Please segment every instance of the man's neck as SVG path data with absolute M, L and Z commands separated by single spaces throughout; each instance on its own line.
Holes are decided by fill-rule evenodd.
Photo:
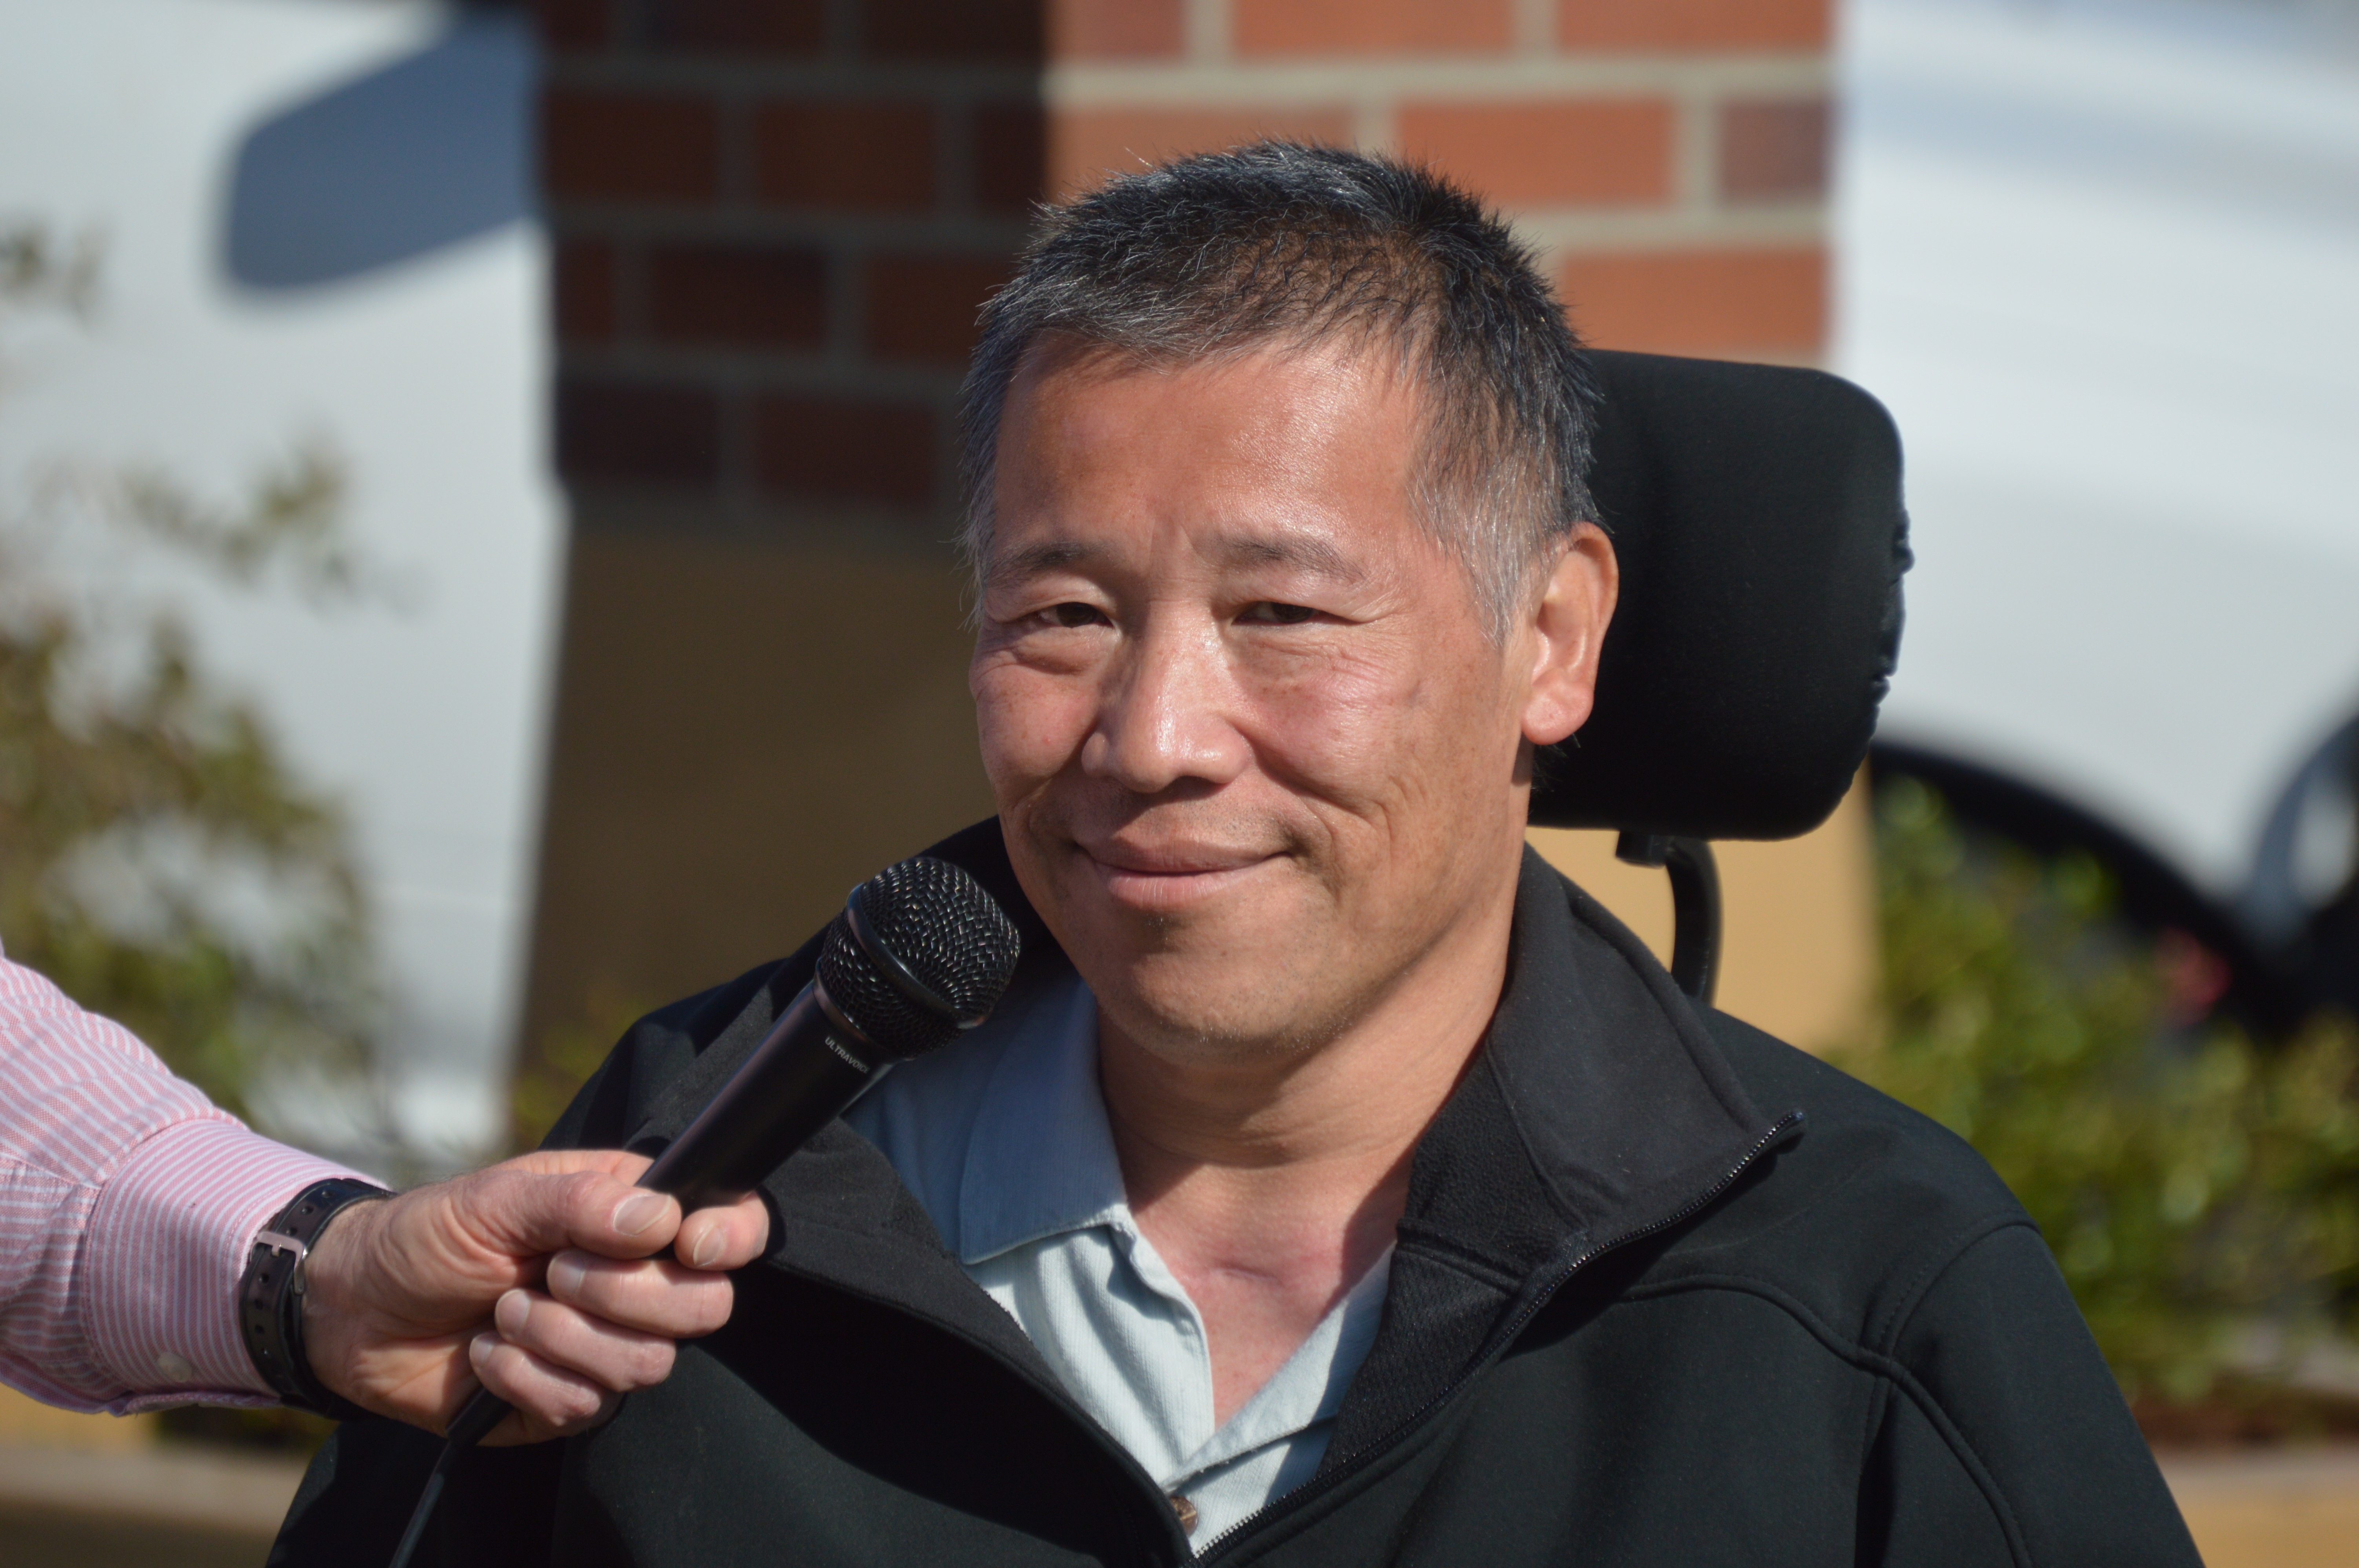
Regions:
M 1212 1341 L 1216 1412 L 1223 1421 L 1253 1394 L 1389 1247 L 1405 1206 L 1415 1145 L 1454 1087 L 1488 1026 L 1504 981 L 1513 894 L 1436 949 L 1360 1020 L 1315 1049 L 1295 1053 L 1239 1051 L 1215 1062 L 1158 1052 L 1131 1039 L 1115 1018 L 1101 1012 L 1100 1078 L 1130 1205 L 1138 1224 L 1202 1312 Z
M 1505 968 L 1504 955 L 1445 995 L 1411 998 L 1315 1048 L 1296 1054 L 1252 1054 L 1220 1062 L 1178 1061 L 1136 1044 L 1109 1016 L 1100 1018 L 1101 1078 L 1115 1135 L 1128 1166 L 1134 1156 L 1148 1165 L 1183 1170 L 1203 1167 L 1287 1181 L 1306 1168 L 1336 1163 L 1387 1165 L 1411 1147 L 1448 1095 L 1490 1021 Z

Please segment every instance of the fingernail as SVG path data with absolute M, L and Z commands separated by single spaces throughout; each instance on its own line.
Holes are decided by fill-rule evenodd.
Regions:
M 468 1352 L 471 1364 L 479 1373 L 491 1352 L 500 1344 L 499 1336 L 487 1333 L 476 1336 L 469 1342 Z
M 612 1222 L 618 1232 L 627 1236 L 636 1236 L 651 1227 L 662 1214 L 667 1200 L 661 1195 L 650 1192 L 636 1192 L 619 1202 L 613 1213 Z
M 586 1262 L 579 1254 L 571 1252 L 559 1253 L 549 1263 L 547 1273 L 547 1281 L 549 1293 L 560 1299 L 569 1299 L 576 1293 L 586 1277 Z
M 718 1260 L 723 1250 L 724 1241 L 721 1226 L 712 1225 L 707 1227 L 700 1239 L 696 1242 L 690 1261 L 692 1267 L 706 1268 Z
M 523 1289 L 511 1289 L 501 1296 L 495 1305 L 494 1315 L 495 1323 L 502 1335 L 513 1338 L 522 1331 L 530 1314 L 531 1303 L 527 1293 Z

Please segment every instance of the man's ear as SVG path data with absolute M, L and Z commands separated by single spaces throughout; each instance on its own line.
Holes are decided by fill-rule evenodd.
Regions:
M 1595 524 L 1579 523 L 1561 546 L 1531 618 L 1535 635 L 1531 682 L 1522 718 L 1522 736 L 1536 746 L 1560 742 L 1582 728 L 1593 708 L 1595 682 L 1603 643 L 1618 598 L 1618 563 L 1610 539 Z

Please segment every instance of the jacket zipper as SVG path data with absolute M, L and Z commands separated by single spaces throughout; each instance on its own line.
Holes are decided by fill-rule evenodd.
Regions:
M 1805 1119 L 1798 1108 L 1777 1121 L 1713 1184 L 1674 1212 L 1582 1251 L 1521 1308 L 1462 1374 L 1385 1439 L 1344 1461 L 1336 1469 L 1271 1502 L 1205 1543 L 1193 1556 L 1197 1563 L 1208 1563 L 1236 1542 L 1240 1536 L 1318 1498 L 1397 1446 L 1450 1401 L 1508 1346 L 1567 1282 L 1600 1257 L 1686 1222 L 1723 1195 L 1760 1157 Z

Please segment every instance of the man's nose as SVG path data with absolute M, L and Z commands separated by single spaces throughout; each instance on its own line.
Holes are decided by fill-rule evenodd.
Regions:
M 1245 764 L 1250 750 L 1234 721 L 1234 686 L 1216 628 L 1178 625 L 1152 617 L 1147 629 L 1127 643 L 1115 680 L 1110 683 L 1082 758 L 1085 773 L 1114 781 L 1133 793 L 1151 795 L 1192 779 L 1218 785 L 1234 778 Z

